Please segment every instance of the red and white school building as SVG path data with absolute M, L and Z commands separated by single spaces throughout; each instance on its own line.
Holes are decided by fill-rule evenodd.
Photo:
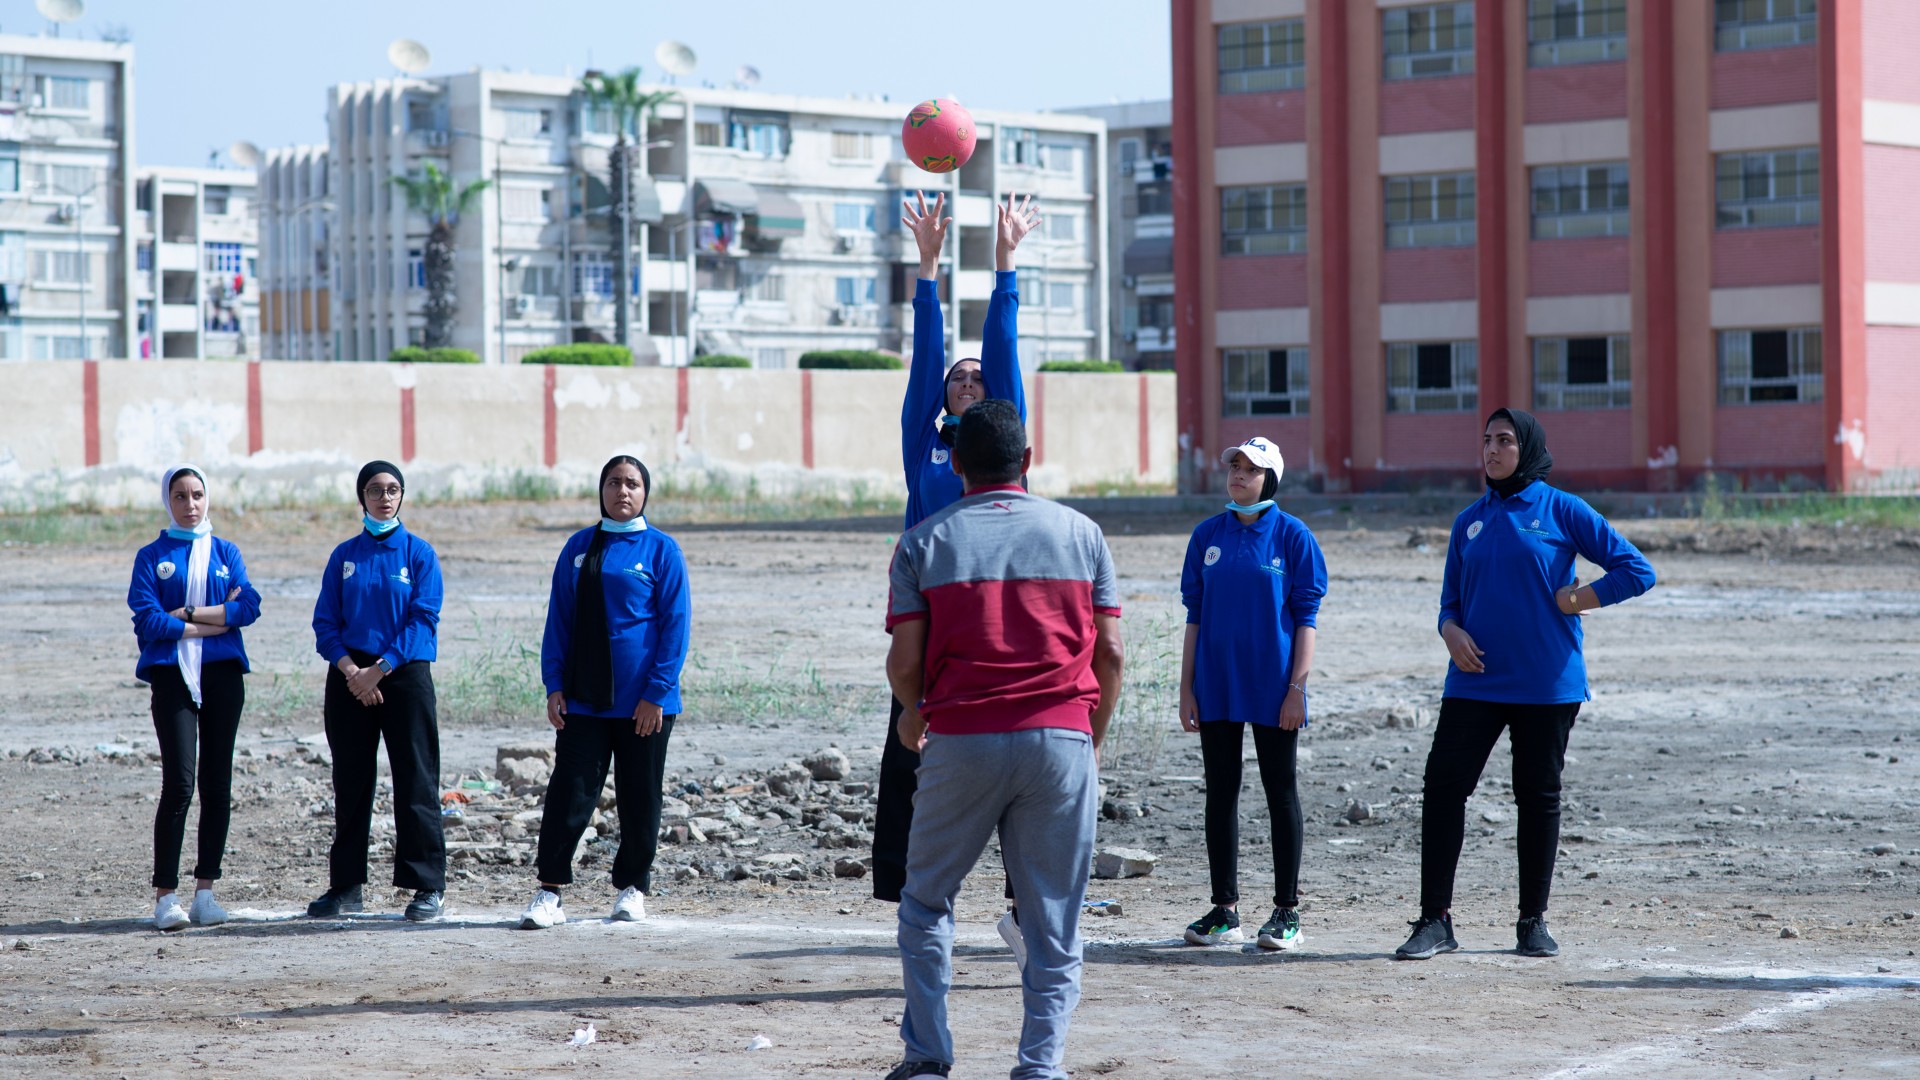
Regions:
M 1810 484 L 1837 490 L 1915 490 L 1920 473 L 1920 2 L 1905 0 L 1172 0 L 1177 359 L 1183 487 L 1221 491 L 1218 451 L 1256 433 L 1277 440 L 1293 474 L 1326 491 L 1368 491 L 1474 478 L 1482 418 L 1502 404 L 1534 410 L 1545 425 L 1563 485 L 1675 491 L 1717 472 L 1760 486 Z

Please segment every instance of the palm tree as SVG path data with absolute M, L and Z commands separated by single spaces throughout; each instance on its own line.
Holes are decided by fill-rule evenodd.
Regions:
M 631 194 L 626 175 L 633 166 L 631 135 L 642 136 L 645 122 L 660 105 L 672 95 L 673 91 L 643 91 L 640 86 L 641 68 L 631 66 L 614 75 L 591 71 L 582 78 L 580 91 L 595 108 L 610 113 L 615 123 L 616 142 L 609 164 L 608 188 L 614 229 L 615 259 L 616 343 L 629 346 L 630 303 Z
M 454 281 L 455 229 L 462 213 L 470 209 L 482 191 L 491 184 L 488 180 L 475 180 L 456 190 L 452 177 L 430 161 L 423 164 L 422 176 L 393 175 L 389 181 L 403 190 L 408 207 L 425 215 L 430 228 L 423 254 L 427 289 L 425 346 L 429 348 L 442 348 L 451 345 L 452 325 L 458 307 Z

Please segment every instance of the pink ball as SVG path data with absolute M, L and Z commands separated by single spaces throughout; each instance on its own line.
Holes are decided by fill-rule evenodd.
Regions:
M 943 98 L 923 101 L 912 109 L 902 126 L 902 141 L 907 157 L 918 167 L 931 173 L 945 173 L 958 169 L 969 160 L 976 146 L 975 125 L 970 113 L 956 101 Z

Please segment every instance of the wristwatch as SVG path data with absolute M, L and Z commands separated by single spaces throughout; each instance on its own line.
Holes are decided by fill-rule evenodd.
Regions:
M 195 607 L 189 605 L 185 607 L 185 622 L 190 623 L 194 622 Z
M 376 666 L 383 674 L 391 674 L 394 669 L 392 665 L 383 657 L 376 661 Z

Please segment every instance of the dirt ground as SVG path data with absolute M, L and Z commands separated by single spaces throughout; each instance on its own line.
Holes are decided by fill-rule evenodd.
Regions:
M 1311 515 L 1331 572 L 1300 779 L 1307 816 L 1302 949 L 1289 955 L 1180 945 L 1179 930 L 1208 907 L 1197 741 L 1176 731 L 1171 706 L 1179 627 L 1177 573 L 1190 521 L 1103 519 L 1124 583 L 1130 688 L 1104 776 L 1122 819 L 1103 822 L 1099 842 L 1155 852 L 1151 876 L 1094 884 L 1122 913 L 1085 919 L 1089 960 L 1066 1059 L 1074 1076 L 1909 1077 L 1920 1075 L 1920 709 L 1920 551 L 1911 537 L 1837 529 L 1630 522 L 1662 577 L 1654 593 L 1587 621 L 1594 694 L 1573 735 L 1552 925 L 1564 954 L 1545 961 L 1513 955 L 1514 835 L 1503 744 L 1472 802 L 1455 912 L 1463 951 L 1420 964 L 1391 961 L 1417 898 L 1419 782 L 1446 657 L 1433 630 L 1446 521 Z M 536 799 L 483 794 L 448 837 L 474 850 L 454 860 L 445 921 L 417 926 L 398 919 L 403 895 L 370 888 L 367 917 L 314 923 L 299 914 L 323 886 L 331 807 L 322 750 L 296 741 L 321 731 L 309 614 L 318 568 L 353 519 L 336 509 L 214 519 L 243 549 L 266 612 L 246 638 L 255 666 L 240 743 L 233 836 L 220 892 L 235 922 L 163 936 L 150 927 L 150 825 L 160 777 L 123 594 L 133 550 L 156 530 L 128 522 L 0 552 L 0 1076 L 141 1076 L 189 1069 L 215 1076 L 449 1076 L 878 1077 L 898 1059 L 899 975 L 890 909 L 829 867 L 864 850 L 818 848 L 820 832 L 771 812 L 705 843 L 663 844 L 648 922 L 607 923 L 606 845 L 592 845 L 564 927 L 534 934 L 510 929 L 532 886 L 522 815 Z M 881 620 L 891 521 L 673 526 L 689 557 L 695 600 L 695 657 L 669 770 L 711 796 L 832 744 L 852 758 L 837 815 L 857 834 L 885 723 Z M 553 504 L 411 508 L 408 524 L 437 545 L 448 580 L 439 679 L 446 783 L 492 776 L 498 745 L 546 736 L 531 690 L 550 565 L 579 508 Z M 960 1077 L 1000 1076 L 1011 1064 L 1019 1017 L 1018 973 L 993 931 L 1000 882 L 991 852 L 965 892 L 952 1005 Z M 1272 879 L 1258 776 L 1250 766 L 1243 801 L 1242 891 L 1256 922 Z M 765 854 L 795 855 L 792 875 L 756 872 Z M 591 1022 L 599 1041 L 573 1049 L 568 1035 Z

